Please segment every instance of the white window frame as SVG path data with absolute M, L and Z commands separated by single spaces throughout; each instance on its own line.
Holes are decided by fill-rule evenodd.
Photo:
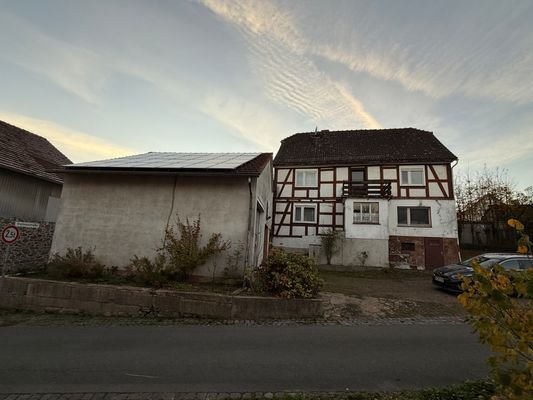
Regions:
M 400 185 L 403 186 L 424 186 L 426 185 L 426 181 L 425 166 L 400 166 L 399 173 Z M 411 175 L 410 173 L 414 171 L 418 172 L 422 172 L 422 183 L 412 183 Z M 403 181 L 403 176 L 402 172 L 407 171 L 408 175 L 407 183 Z
M 398 226 L 403 227 L 420 227 L 425 228 L 432 227 L 431 208 L 432 207 L 426 206 L 398 206 L 396 212 L 397 210 L 397 222 Z M 427 209 L 428 211 L 428 218 L 429 224 L 411 224 L 411 209 L 413 209 L 414 208 L 420 208 Z M 402 208 L 406 208 L 407 210 L 407 224 L 403 224 L 399 223 L 399 209 Z
M 318 170 L 316 169 L 296 169 L 295 172 L 295 187 L 302 188 L 300 187 L 310 188 L 310 187 L 314 188 L 318 187 Z M 305 185 L 306 179 L 306 175 L 308 175 L 309 174 L 314 174 L 314 185 Z M 299 183 L 298 175 L 302 174 L 301 183 L 303 182 L 303 184 L 300 184 Z
M 362 202 L 354 201 L 353 204 L 353 219 L 352 217 L 353 224 L 362 225 L 366 224 L 369 225 L 379 225 L 379 202 Z M 360 215 L 364 215 L 363 214 L 362 210 L 363 204 L 365 204 L 369 205 L 369 209 L 370 211 L 369 215 L 372 215 L 372 207 L 373 205 L 377 205 L 377 210 L 378 218 L 377 222 L 371 221 L 355 221 L 355 211 L 356 207 L 359 207 L 360 211 Z
M 318 215 L 317 214 L 317 204 L 309 203 L 295 203 L 293 206 L 293 214 L 292 212 L 293 222 L 295 223 L 316 224 L 317 222 Z M 304 215 L 304 213 L 303 209 L 306 208 L 313 208 L 314 210 L 314 219 L 313 221 L 297 220 L 296 217 L 296 211 L 297 207 L 302 209 L 301 214 L 302 219 Z

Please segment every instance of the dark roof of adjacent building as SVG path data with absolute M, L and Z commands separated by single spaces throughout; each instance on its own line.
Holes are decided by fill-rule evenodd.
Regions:
M 63 172 L 70 173 L 123 173 L 138 174 L 142 173 L 149 174 L 216 175 L 259 176 L 272 159 L 272 153 L 187 153 L 165 152 L 151 152 L 142 154 L 129 156 L 106 160 L 67 165 Z
M 412 128 L 330 131 L 325 130 L 316 132 L 297 133 L 281 141 L 281 146 L 274 160 L 274 166 L 338 165 L 408 163 L 441 162 L 451 162 L 458 158 L 451 152 L 430 132 Z
M 2 121 L 0 121 L 0 168 L 4 168 L 13 171 L 28 175 L 52 182 L 62 184 L 63 180 L 61 176 L 54 172 L 49 171 L 72 162 L 47 140 L 47 139 Z

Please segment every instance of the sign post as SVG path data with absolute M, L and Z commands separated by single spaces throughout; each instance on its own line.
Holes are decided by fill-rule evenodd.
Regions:
M 2 242 L 6 245 L 6 249 L 2 269 L 2 278 L 6 277 L 5 276 L 5 272 L 9 255 L 10 245 L 14 243 L 19 239 L 20 235 L 20 231 L 16 226 L 12 225 L 8 225 L 2 230 L 1 237 Z

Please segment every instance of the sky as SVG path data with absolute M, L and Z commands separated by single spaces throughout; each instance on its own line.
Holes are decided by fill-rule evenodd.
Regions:
M 299 131 L 414 127 L 431 131 L 459 158 L 458 172 L 474 172 L 484 167 L 505 169 L 521 189 L 533 184 L 533 1 L 506 0 L 383 1 L 333 0 L 323 1 L 179 0 L 0 0 L 0 119 L 47 138 L 74 162 L 90 161 L 152 151 L 202 152 L 276 152 L 282 139 Z

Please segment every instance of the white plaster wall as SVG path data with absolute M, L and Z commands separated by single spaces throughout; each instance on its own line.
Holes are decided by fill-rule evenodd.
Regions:
M 458 233 L 457 228 L 456 208 L 454 200 L 430 200 L 426 199 L 416 200 L 411 199 L 399 200 L 390 200 L 389 215 L 389 233 L 393 236 L 437 237 L 456 238 Z M 399 227 L 397 221 L 397 206 L 418 206 L 431 208 L 431 227 Z
M 380 167 L 378 166 L 371 166 L 367 167 L 367 179 L 372 180 L 379 180 L 380 178 Z
M 372 200 L 364 200 L 349 198 L 347 198 L 345 202 L 345 220 L 344 225 L 346 238 L 375 239 L 388 239 L 389 235 L 389 201 L 380 199 Z M 379 202 L 379 224 L 353 224 L 353 207 L 354 201 L 359 202 Z
M 365 266 L 380 267 L 387 267 L 389 264 L 389 260 L 388 239 L 362 239 L 346 238 L 341 240 L 339 251 L 332 257 L 332 264 L 337 264 L 345 266 L 362 266 L 362 253 L 365 252 L 368 256 L 364 264 Z M 325 264 L 325 255 L 323 261 Z
M 312 235 L 307 235 L 309 236 L 304 236 L 300 238 L 290 237 L 273 237 L 273 245 L 279 247 L 299 249 L 308 249 L 310 245 L 320 245 L 320 236 Z M 288 228 L 286 233 L 288 235 Z
M 174 178 L 157 176 L 95 175 L 66 175 L 62 198 L 62 206 L 56 226 L 51 252 L 65 253 L 67 249 L 81 246 L 95 249 L 95 255 L 104 263 L 109 266 L 115 265 L 121 267 L 128 265 L 133 255 L 152 257 L 156 254 L 156 249 L 161 246 L 169 213 L 172 225 L 177 213 L 183 221 L 185 218 L 194 219 L 201 213 L 203 240 L 207 241 L 211 233 L 221 233 L 224 240 L 229 240 L 233 243 L 246 242 L 248 218 L 249 195 L 247 178 L 218 178 L 178 177 L 175 192 L 174 209 L 171 211 Z M 218 275 L 226 265 L 227 254 L 222 254 L 194 274 L 211 276 L 215 262 Z

